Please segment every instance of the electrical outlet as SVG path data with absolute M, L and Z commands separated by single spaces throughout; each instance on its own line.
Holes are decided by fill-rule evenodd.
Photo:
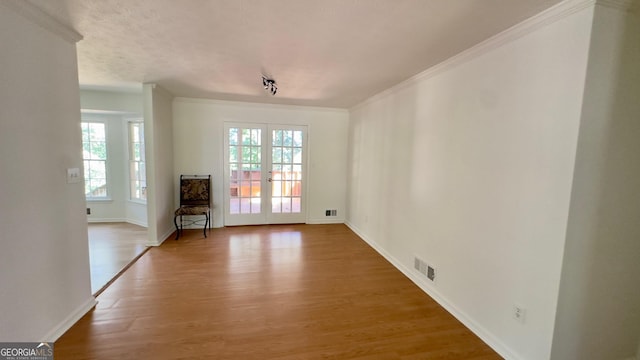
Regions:
M 513 308 L 513 318 L 517 321 L 521 323 L 525 323 L 526 315 L 526 308 L 520 305 L 516 304 Z
M 331 216 L 337 216 L 337 210 L 333 209 L 335 210 L 331 210 Z
M 325 216 L 331 216 L 331 210 L 326 210 L 325 212 Z

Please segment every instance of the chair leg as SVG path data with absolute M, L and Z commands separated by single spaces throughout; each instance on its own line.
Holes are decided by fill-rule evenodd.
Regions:
M 176 230 L 176 235 L 175 240 L 179 240 L 178 239 L 180 235 L 180 229 L 178 228 L 177 219 L 178 215 L 174 215 L 174 223 Z
M 207 213 L 203 214 L 205 215 L 205 220 L 206 218 L 203 231 L 204 233 L 204 237 L 207 238 L 206 229 L 207 231 L 207 226 L 209 222 L 209 217 Z

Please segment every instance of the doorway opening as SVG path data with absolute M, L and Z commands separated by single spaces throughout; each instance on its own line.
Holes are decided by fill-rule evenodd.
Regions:
M 98 294 L 107 286 L 133 261 L 146 251 L 147 233 L 146 175 L 144 137 L 144 124 L 140 115 L 132 113 L 109 111 L 84 110 L 82 114 L 81 128 L 82 132 L 83 160 L 87 212 L 91 283 L 92 293 Z

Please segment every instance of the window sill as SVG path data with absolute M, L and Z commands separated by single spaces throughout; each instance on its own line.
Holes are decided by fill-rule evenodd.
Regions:
M 89 202 L 97 202 L 95 203 L 102 202 L 112 202 L 114 201 L 110 198 L 87 198 L 86 201 Z
M 145 206 L 147 205 L 147 201 L 132 199 L 131 199 L 126 200 L 130 203 L 138 204 L 141 205 L 145 205 Z

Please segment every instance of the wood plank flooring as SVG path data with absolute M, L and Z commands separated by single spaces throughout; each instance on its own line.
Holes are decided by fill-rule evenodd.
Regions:
M 382 359 L 501 359 L 498 355 L 345 226 L 339 225 L 289 225 L 221 228 L 212 230 L 207 240 L 199 230 L 188 230 L 177 242 L 170 238 L 161 246 L 148 251 L 98 297 L 99 304 L 55 343 L 55 359 L 266 359 L 285 360 L 314 359 L 359 360 Z
M 99 293 L 101 289 L 105 286 L 122 270 L 133 260 L 146 250 L 147 232 L 146 228 L 137 225 L 121 222 L 116 223 L 88 223 L 88 231 L 90 260 L 91 286 L 93 294 Z

